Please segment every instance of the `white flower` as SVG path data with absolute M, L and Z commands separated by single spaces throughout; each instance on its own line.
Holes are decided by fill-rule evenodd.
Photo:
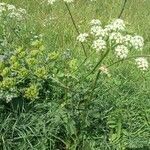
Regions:
M 100 26 L 92 26 L 91 29 L 91 34 L 97 36 L 98 34 L 102 29 L 102 27 Z
M 137 36 L 132 37 L 131 39 L 131 43 L 134 49 L 135 48 L 137 50 L 142 50 L 144 45 L 144 41 L 143 37 L 137 35 Z
M 106 30 L 105 29 L 101 29 L 103 28 L 99 26 L 92 26 L 91 29 L 91 34 L 95 36 L 101 37 L 105 37 L 109 35 L 108 34 Z
M 48 0 L 48 4 L 52 4 L 51 5 L 55 2 L 57 1 L 55 0 Z
M 20 8 L 17 10 L 18 12 L 19 13 L 22 15 L 26 15 L 27 13 L 25 9 Z
M 1 6 L 0 7 L 0 12 L 1 14 L 0 15 L 4 12 L 6 11 L 5 7 Z
M 129 52 L 127 47 L 123 45 L 118 45 L 115 49 L 115 53 L 118 58 L 123 59 L 127 57 L 128 53 Z
M 106 43 L 103 39 L 102 41 L 102 38 L 100 38 L 94 41 L 93 42 L 92 47 L 94 50 L 95 48 L 97 52 L 102 51 L 104 51 L 106 48 Z
M 7 15 L 11 18 L 14 18 L 20 21 L 21 19 L 22 21 L 22 15 L 20 13 L 16 12 L 12 12 Z
M 107 75 L 110 76 L 108 68 L 104 65 L 102 65 L 99 69 L 101 72 L 102 73 Z
M 110 23 L 109 25 L 106 25 L 104 29 L 105 30 L 109 33 L 113 31 L 113 27 Z
M 121 19 L 117 19 L 115 20 L 111 23 L 111 27 L 113 31 L 124 31 L 125 29 L 125 25 L 123 20 Z
M 139 69 L 144 71 L 148 69 L 149 66 L 148 63 L 147 59 L 143 58 L 144 57 L 140 57 L 135 59 L 136 64 Z
M 111 42 L 115 42 L 117 44 L 122 44 L 123 42 L 123 35 L 122 37 L 121 33 L 117 32 L 112 32 L 109 37 L 109 39 Z
M 0 6 L 6 6 L 6 3 L 0 3 Z
M 123 37 L 123 41 L 125 45 L 130 46 L 131 45 L 131 41 L 132 37 L 131 35 L 126 35 Z
M 73 2 L 75 0 L 64 0 L 64 2 L 69 3 Z
M 80 34 L 77 38 L 77 40 L 81 42 L 85 42 L 87 37 L 88 37 L 88 34 L 87 33 L 84 33 Z
M 15 10 L 17 8 L 13 5 L 7 4 L 7 9 L 10 10 Z
M 93 26 L 100 26 L 101 25 L 101 21 L 98 19 L 93 19 L 92 21 L 91 19 L 90 25 Z
M 103 38 L 108 36 L 108 32 L 104 29 L 100 29 L 102 30 L 99 30 L 99 32 L 97 32 L 96 36 L 103 37 Z
M 25 17 L 26 13 L 26 10 L 21 8 L 17 9 L 14 5 L 4 3 L 0 3 L 0 11 L 0 15 L 3 15 L 1 13 L 6 12 L 7 12 L 7 16 L 5 17 L 13 18 L 20 21 L 21 20 Z

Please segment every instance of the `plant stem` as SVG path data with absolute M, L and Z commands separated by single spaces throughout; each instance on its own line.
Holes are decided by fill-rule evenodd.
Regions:
M 105 58 L 108 54 L 110 50 L 110 48 L 109 48 L 99 61 L 95 66 L 93 69 L 87 76 L 91 75 L 101 63 Z
M 118 14 L 118 18 L 121 18 L 122 15 L 125 9 L 125 8 L 127 1 L 128 0 L 124 0 L 124 3 L 121 10 L 119 16 Z
M 119 63 L 120 62 L 121 62 L 135 58 L 140 57 L 150 57 L 150 55 L 143 55 L 139 56 L 132 56 L 125 59 L 119 60 L 115 62 L 108 66 L 106 67 L 108 68 L 114 65 Z M 93 86 L 91 92 L 90 100 L 92 100 L 93 93 L 95 89 L 97 83 L 98 77 L 99 79 L 100 73 L 102 71 L 99 70 L 94 81 Z M 102 60 L 102 59 L 101 58 L 101 60 Z M 97 66 L 97 65 L 96 64 L 96 66 Z
M 134 58 L 143 57 L 150 57 L 150 55 L 141 55 L 137 56 L 132 56 L 125 59 L 122 59 L 117 61 L 113 63 L 106 67 L 108 68 L 112 66 L 121 62 L 129 60 Z
M 92 100 L 93 94 L 94 91 L 97 83 L 98 77 L 99 79 L 100 73 L 102 71 L 99 70 L 93 83 L 93 86 L 91 92 L 90 100 Z
M 80 34 L 79 30 L 76 24 L 72 14 L 69 7 L 67 3 L 65 3 L 67 9 L 71 18 L 73 24 L 75 28 L 78 35 Z M 82 42 L 81 41 L 81 45 L 83 49 L 84 53 L 87 59 L 87 54 L 84 46 Z

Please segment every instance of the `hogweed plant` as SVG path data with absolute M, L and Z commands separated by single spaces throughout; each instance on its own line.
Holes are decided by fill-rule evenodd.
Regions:
M 93 19 L 90 23 L 90 31 L 88 32 L 81 33 L 78 29 L 68 4 L 66 4 L 69 13 L 71 17 L 71 19 L 76 30 L 79 34 L 77 37 L 77 41 L 81 42 L 82 46 L 82 47 L 85 52 L 86 58 L 82 65 L 92 56 L 94 52 L 92 51 L 95 51 L 97 59 L 99 56 L 99 60 L 97 63 L 92 69 L 90 73 L 89 72 L 87 76 L 84 77 L 86 78 L 93 75 L 95 71 L 98 72 L 92 84 L 92 89 L 90 86 L 90 94 L 91 92 L 89 99 L 81 101 L 85 103 L 85 110 L 86 110 L 81 116 L 83 115 L 83 120 L 86 120 L 87 116 L 88 109 L 90 108 L 90 103 L 94 100 L 93 95 L 95 89 L 99 78 L 102 74 L 106 74 L 109 78 L 111 76 L 111 72 L 110 72 L 109 68 L 115 65 L 122 63 L 127 63 L 131 64 L 139 69 L 144 73 L 144 72 L 148 71 L 149 66 L 148 61 L 149 55 L 145 55 L 143 54 L 144 44 L 144 40 L 142 36 L 132 33 L 128 32 L 128 30 L 123 20 L 121 19 L 117 19 L 113 20 L 110 24 L 106 25 L 105 25 L 98 19 Z M 84 44 L 91 45 L 89 50 L 88 51 L 90 50 L 91 54 L 88 55 L 86 54 L 90 52 L 85 51 L 85 50 Z M 119 18 L 120 18 L 123 12 L 123 9 L 119 16 Z M 114 61 L 109 61 L 110 57 Z M 125 5 L 127 1 L 125 1 L 124 7 Z M 81 81 L 77 82 L 81 84 Z M 112 136 L 110 140 L 111 142 L 111 140 Z
M 106 74 L 108 74 L 108 68 L 118 63 L 123 62 L 129 60 L 133 61 L 133 64 L 136 64 L 138 68 L 142 71 L 147 71 L 149 66 L 148 63 L 147 59 L 148 55 L 143 55 L 144 40 L 142 36 L 137 35 L 133 34 L 129 34 L 126 26 L 123 20 L 119 19 L 113 20 L 110 24 L 106 25 L 102 25 L 101 21 L 97 19 L 93 19 L 90 23 L 91 27 L 89 32 L 87 33 L 81 33 L 77 38 L 78 41 L 83 43 L 83 42 L 88 44 L 91 45 L 91 49 L 97 53 L 97 56 L 101 56 L 98 62 L 92 70 L 89 75 L 92 74 L 99 66 L 98 76 L 100 75 L 99 72 Z M 105 63 L 105 67 L 100 65 L 103 63 L 104 59 L 109 59 L 109 55 L 113 55 L 115 61 L 107 65 Z M 96 84 L 96 83 L 97 82 L 93 83 Z

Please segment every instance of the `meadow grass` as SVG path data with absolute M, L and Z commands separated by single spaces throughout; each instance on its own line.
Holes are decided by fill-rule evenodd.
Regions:
M 57 62 L 58 69 L 64 73 L 59 74 L 62 83 L 70 84 L 69 87 L 73 87 L 76 92 L 63 88 L 56 83 L 52 90 L 52 97 L 47 97 L 41 100 L 35 101 L 28 106 L 28 101 L 23 103 L 23 108 L 17 107 L 12 107 L 8 104 L 1 104 L 0 109 L 0 150 L 6 150 L 73 150 L 146 150 L 150 150 L 150 91 L 150 70 L 145 73 L 138 70 L 131 62 L 127 63 L 126 62 L 115 65 L 111 68 L 111 77 L 107 78 L 101 76 L 98 80 L 92 96 L 94 97 L 90 103 L 90 107 L 88 107 L 88 116 L 84 110 L 83 99 L 89 99 L 91 95 L 87 92 L 91 87 L 91 82 L 96 74 L 83 79 L 87 74 L 86 65 L 90 65 L 94 66 L 98 60 L 95 55 L 89 58 L 85 64 L 80 66 L 70 79 L 73 83 L 68 83 L 68 79 L 64 80 L 67 66 L 67 60 L 63 60 Z M 28 13 L 29 18 L 26 23 L 25 27 L 27 35 L 26 36 L 30 35 L 30 30 L 37 34 L 44 34 L 43 42 L 48 51 L 57 51 L 61 56 L 68 50 L 73 59 L 77 60 L 79 65 L 83 62 L 85 58 L 81 44 L 76 41 L 77 33 L 64 3 L 62 2 L 57 2 L 50 7 L 44 0 L 3 0 L 3 1 L 26 9 Z M 94 18 L 100 19 L 104 24 L 110 22 L 112 19 L 117 18 L 122 8 L 123 0 L 97 0 L 95 3 L 87 0 L 78 0 L 69 6 L 79 31 L 84 32 L 88 31 L 90 21 Z M 143 36 L 145 40 L 144 54 L 150 54 L 150 0 L 128 0 L 121 18 L 126 22 L 130 32 L 139 34 Z M 114 58 L 109 57 L 108 63 Z M 88 52 L 88 45 L 84 47 Z M 78 109 L 77 105 L 80 105 L 79 110 Z

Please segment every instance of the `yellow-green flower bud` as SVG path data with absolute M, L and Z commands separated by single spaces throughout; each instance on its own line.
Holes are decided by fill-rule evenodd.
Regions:
M 4 77 L 8 76 L 10 73 L 10 68 L 9 67 L 5 67 L 2 72 L 1 75 Z
M 37 40 L 34 41 L 30 44 L 35 47 L 39 47 L 41 45 L 41 41 Z
M 77 69 L 77 61 L 78 60 L 74 59 L 70 61 L 69 64 L 70 69 L 73 71 Z
M 37 99 L 39 94 L 39 90 L 37 86 L 38 85 L 33 85 L 35 84 L 32 85 L 28 88 L 26 88 L 25 93 L 24 97 L 25 96 L 27 99 L 33 100 Z
M 4 63 L 0 61 L 0 72 L 4 69 L 5 65 Z
M 38 55 L 39 51 L 40 50 L 31 50 L 30 54 L 32 58 L 33 57 L 36 57 Z
M 40 67 L 42 68 L 37 68 L 35 72 L 35 74 L 37 77 L 46 79 L 48 75 L 48 73 L 45 67 Z
M 45 49 L 44 45 L 41 45 L 39 48 L 39 50 L 43 52 Z
M 60 53 L 54 52 L 48 54 L 48 59 L 50 60 L 54 60 L 58 58 L 59 54 Z
M 26 55 L 26 53 L 27 52 L 23 51 L 19 53 L 18 56 L 20 58 L 24 58 Z
M 20 53 L 24 50 L 23 49 L 22 47 L 18 47 L 15 51 L 17 55 L 18 54 Z
M 11 65 L 11 67 L 13 70 L 17 70 L 21 67 L 19 63 L 20 62 L 15 62 L 15 63 Z
M 24 78 L 28 76 L 29 75 L 29 71 L 25 68 L 24 67 L 20 69 L 18 75 L 19 77 L 23 77 Z
M 13 55 L 13 56 L 10 57 L 10 63 L 15 63 L 17 61 L 17 57 Z
M 14 87 L 15 85 L 15 79 L 13 78 L 6 77 L 8 78 L 4 78 L 2 82 L 2 86 L 4 89 L 8 89 Z
M 35 65 L 37 62 L 35 58 L 27 58 L 26 61 L 29 66 Z

